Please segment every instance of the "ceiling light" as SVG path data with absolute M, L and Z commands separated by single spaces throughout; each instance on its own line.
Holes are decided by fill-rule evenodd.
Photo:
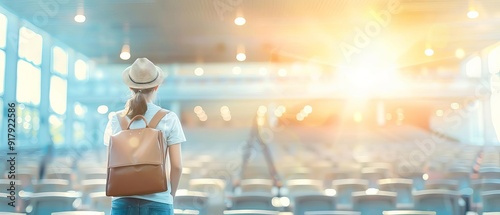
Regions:
M 300 113 L 296 115 L 296 119 L 299 121 L 303 121 L 305 117 Z
M 239 53 L 236 55 L 236 59 L 239 61 L 245 61 L 246 59 L 246 54 L 244 53 Z
M 100 105 L 97 109 L 98 113 L 102 114 L 106 114 L 108 111 L 108 106 L 104 105 Z
M 260 107 L 259 105 L 257 112 L 258 116 L 264 116 L 267 112 L 267 107 L 263 105 L 261 105 Z
M 306 105 L 303 110 L 304 110 L 304 112 L 308 114 L 312 113 L 312 107 L 310 105 Z
M 197 114 L 202 114 L 200 113 L 204 112 L 202 107 L 201 106 L 197 106 L 194 108 L 194 112 Z
M 220 112 L 224 114 L 225 113 L 229 113 L 230 111 L 228 107 L 229 106 L 223 106 L 220 108 Z
M 204 70 L 201 68 L 199 67 L 194 70 L 194 74 L 197 76 L 202 76 L 204 74 Z
M 450 105 L 452 109 L 456 110 L 460 108 L 460 105 L 458 103 L 454 102 L 455 103 L 451 103 L 451 105 Z
M 429 179 L 429 175 L 427 174 L 423 174 L 422 176 L 423 180 L 428 180 Z
M 245 24 L 246 23 L 246 19 L 243 17 L 237 17 L 236 19 L 235 17 L 234 23 L 239 26 L 241 26 Z
M 79 2 L 78 4 L 77 13 L 74 18 L 75 22 L 80 23 L 82 23 L 86 21 L 86 16 L 85 18 L 84 11 L 83 2 Z
M 199 116 L 199 120 L 203 122 L 207 121 L 208 120 L 208 116 L 206 115 L 201 115 L 203 116 Z
M 468 18 L 473 19 L 477 18 L 479 15 L 479 14 L 476 10 L 472 9 L 471 8 L 467 14 Z
M 86 21 L 86 19 L 85 15 L 81 14 L 77 14 L 74 18 L 75 21 L 79 23 L 82 23 Z
M 427 48 L 424 53 L 425 53 L 426 56 L 433 56 L 434 54 L 434 50 L 430 48 Z
M 230 116 L 232 115 L 225 115 L 224 117 L 223 115 L 223 120 L 226 121 L 230 121 L 232 117 Z
M 121 55 L 120 53 L 120 57 L 122 60 L 126 60 L 130 59 L 131 56 L 130 51 L 130 46 L 128 44 L 124 44 L 122 48 Z

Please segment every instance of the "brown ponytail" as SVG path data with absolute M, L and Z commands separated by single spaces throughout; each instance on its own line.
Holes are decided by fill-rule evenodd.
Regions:
M 126 105 L 125 110 L 126 115 L 131 119 L 137 115 L 143 115 L 146 113 L 147 109 L 147 99 L 153 91 L 154 87 L 153 88 L 143 89 L 135 89 L 131 88 L 131 89 L 134 93 L 131 98 L 127 101 Z

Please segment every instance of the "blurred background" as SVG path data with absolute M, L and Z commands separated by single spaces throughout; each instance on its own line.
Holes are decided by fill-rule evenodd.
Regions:
M 378 214 L 390 210 L 423 210 L 447 215 L 499 211 L 500 187 L 500 147 L 494 124 L 500 122 L 498 95 L 500 91 L 500 2 L 495 0 L 144 0 L 0 0 L 0 123 L 2 141 L 8 139 L 8 104 L 16 103 L 16 193 L 18 200 L 14 209 L 2 203 L 0 210 L 32 214 L 48 214 L 59 211 L 99 211 L 109 213 L 110 199 L 103 194 L 106 175 L 106 147 L 103 143 L 103 133 L 110 114 L 123 108 L 131 93 L 121 80 L 122 71 L 140 57 L 146 57 L 164 70 L 166 78 L 159 90 L 155 103 L 176 113 L 180 119 L 188 141 L 182 144 L 184 168 L 176 210 L 180 214 L 271 214 L 275 212 L 301 214 L 334 214 L 305 211 L 357 211 L 363 214 Z M 0 195 L 9 196 L 11 165 L 5 162 L 0 168 L 5 173 L 0 185 Z M 8 143 L 3 141 L 0 157 L 8 161 Z M 243 165 L 245 151 L 249 154 L 248 165 Z

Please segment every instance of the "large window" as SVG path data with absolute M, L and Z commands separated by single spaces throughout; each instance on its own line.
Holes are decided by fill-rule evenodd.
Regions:
M 5 73 L 5 51 L 7 32 L 7 18 L 5 15 L 0 13 L 0 95 L 3 95 L 4 91 Z
M 67 81 L 64 79 L 60 77 L 56 76 L 52 76 L 50 82 L 50 96 L 49 94 L 50 105 L 53 111 L 58 114 L 62 115 L 66 112 L 67 100 Z
M 75 68 L 74 73 L 75 71 L 75 77 L 76 79 L 81 81 L 89 79 L 88 78 L 88 69 L 87 64 L 85 61 L 78 59 L 75 63 Z
M 0 49 L 0 95 L 2 95 L 4 94 L 5 74 L 5 51 Z
M 18 134 L 18 141 L 19 145 L 23 145 L 25 143 L 36 144 L 38 141 L 37 137 L 40 125 L 39 111 L 35 108 L 21 104 L 17 105 L 17 117 L 16 121 L 17 125 L 16 130 Z
M 0 13 L 0 48 L 4 49 L 6 45 L 7 31 L 7 17 L 3 14 Z
M 73 124 L 73 140 L 74 144 L 80 144 L 84 141 L 85 141 L 86 130 L 85 125 L 85 120 L 87 113 L 87 107 L 84 105 L 77 102 L 74 104 L 74 108 L 75 120 Z
M 3 104 L 4 106 L 3 100 L 4 99 L 0 98 L 0 121 L 3 122 L 4 122 L 3 115 L 4 117 L 3 112 L 4 108 Z M 2 127 L 4 123 L 0 124 L 0 132 L 2 128 Z
M 62 117 L 55 115 L 50 115 L 49 119 L 49 123 L 50 127 L 49 128 L 53 143 L 56 145 L 60 145 L 64 143 L 64 120 Z
M 35 65 L 39 65 L 41 64 L 42 56 L 42 36 L 29 29 L 25 27 L 21 27 L 20 29 L 19 36 L 19 56 L 20 58 L 32 63 Z
M 19 58 L 17 68 L 17 73 L 16 98 L 18 103 L 19 101 L 17 123 L 19 134 L 18 139 L 21 144 L 28 143 L 34 144 L 38 143 L 38 134 L 40 123 L 39 108 L 41 92 L 41 71 L 40 66 L 42 59 L 42 36 L 25 27 L 21 27 L 19 31 L 19 46 L 18 52 Z
M 40 102 L 41 77 L 40 69 L 29 63 L 23 60 L 18 60 L 17 83 L 17 92 L 16 96 L 19 103 L 24 103 L 33 105 L 38 106 Z
M 57 46 L 56 45 L 53 49 L 53 72 L 65 76 L 67 75 L 68 67 L 68 54 L 61 48 Z
M 67 84 L 68 62 L 68 55 L 66 51 L 62 48 L 58 46 L 54 46 L 52 49 L 52 62 L 50 84 L 49 101 L 51 109 L 53 113 L 49 118 L 49 128 L 55 144 L 64 144 L 64 114 L 66 113 L 67 105 Z
M 7 17 L 3 14 L 0 13 L 0 121 L 4 122 L 3 121 L 3 108 L 4 110 L 3 103 L 4 85 L 5 81 L 5 51 L 4 49 L 6 45 L 7 29 Z M 3 123 L 0 126 L 0 130 L 2 129 Z
M 76 145 L 82 144 L 82 143 L 85 139 L 85 129 L 86 131 L 85 125 L 84 123 L 79 121 L 75 121 L 73 124 L 73 140 L 74 144 L 78 144 Z

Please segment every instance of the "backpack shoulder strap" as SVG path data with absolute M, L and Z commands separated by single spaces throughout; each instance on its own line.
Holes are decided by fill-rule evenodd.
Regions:
M 156 128 L 156 127 L 160 121 L 168 112 L 168 111 L 164 109 L 160 109 L 153 117 L 149 123 L 148 127 L 149 126 L 151 128 Z
M 124 113 L 124 111 L 119 111 L 121 112 L 117 112 L 116 114 L 120 123 L 121 128 L 122 130 L 126 130 L 128 126 L 129 122 L 128 123 L 127 117 Z

